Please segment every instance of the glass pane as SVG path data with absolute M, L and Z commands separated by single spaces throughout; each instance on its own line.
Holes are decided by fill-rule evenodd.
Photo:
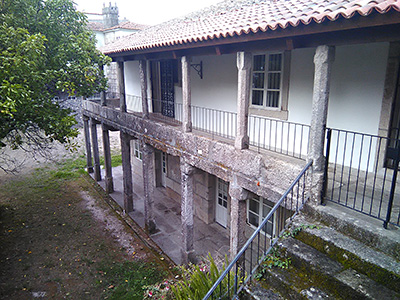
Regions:
M 255 88 L 264 88 L 264 73 L 253 73 L 253 82 L 252 87 Z
M 223 201 L 223 205 L 226 209 L 227 207 L 227 201 Z
M 279 73 L 269 73 L 268 76 L 268 89 L 280 89 L 280 78 L 281 74 Z
M 280 92 L 278 91 L 268 91 L 267 94 L 267 101 L 266 106 L 269 107 L 278 107 L 279 105 L 279 96 Z
M 252 92 L 252 104 L 255 105 L 263 105 L 263 95 L 264 91 L 254 90 Z
M 249 206 L 249 210 L 256 213 L 258 216 L 259 210 L 259 202 L 254 200 L 255 199 L 250 199 Z
M 253 71 L 264 71 L 265 69 L 265 55 L 255 55 L 253 58 Z
M 273 233 L 273 224 L 268 222 L 266 222 L 268 223 L 264 226 L 263 231 L 270 235 L 274 234 Z
M 218 204 L 222 206 L 222 199 L 218 198 Z
M 281 71 L 282 69 L 282 54 L 271 54 L 270 56 L 269 54 L 269 59 L 268 70 L 271 71 Z
M 249 223 L 254 226 L 258 227 L 259 226 L 258 215 L 252 214 L 254 213 L 249 212 Z
M 263 218 L 266 217 L 271 210 L 271 208 L 267 206 L 263 205 Z M 272 216 L 271 219 L 273 218 Z

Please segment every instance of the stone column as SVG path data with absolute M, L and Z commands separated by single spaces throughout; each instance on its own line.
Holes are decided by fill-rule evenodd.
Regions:
M 125 85 L 124 74 L 124 62 L 122 61 L 123 62 L 119 61 L 118 64 L 117 72 L 119 89 L 120 97 L 120 110 L 121 112 L 125 112 L 127 111 L 126 102 Z
M 238 52 L 237 55 L 238 81 L 237 111 L 237 131 L 236 135 L 235 144 L 236 149 L 246 149 L 249 147 L 248 124 L 248 116 L 250 96 L 251 78 L 251 71 L 252 57 L 251 53 L 245 52 Z
M 147 232 L 152 233 L 156 232 L 156 225 L 154 219 L 154 212 L 153 214 L 154 206 L 154 191 L 155 179 L 154 156 L 154 148 L 150 145 L 143 143 L 142 146 L 143 159 L 142 160 L 143 168 L 144 196 L 145 200 L 144 201 L 144 210 L 145 228 Z
M 230 261 L 234 258 L 246 241 L 245 233 L 246 223 L 246 201 L 248 198 L 248 192 L 241 187 L 237 185 L 236 180 L 230 182 L 229 189 L 229 194 L 231 198 L 231 217 L 230 240 Z
M 91 131 L 92 145 L 92 146 L 94 162 L 94 176 L 96 181 L 100 181 L 101 179 L 100 159 L 99 152 L 98 142 L 97 133 L 97 126 L 96 122 L 92 117 L 90 120 Z
M 183 56 L 181 60 L 182 64 L 182 81 L 183 111 L 183 115 L 182 128 L 184 132 L 190 132 L 192 131 L 191 108 L 191 91 L 190 72 L 190 68 L 191 60 L 188 56 Z
M 120 131 L 121 149 L 122 160 L 123 178 L 123 182 L 124 204 L 124 213 L 128 213 L 133 211 L 133 185 L 132 178 L 131 155 L 131 148 L 130 144 L 131 138 L 128 134 L 121 132 Z
M 91 142 L 90 139 L 89 119 L 89 117 L 85 116 L 83 116 L 84 133 L 85 139 L 86 155 L 87 167 L 88 173 L 92 173 L 94 172 L 92 162 Z
M 187 163 L 181 157 L 181 162 L 180 166 L 181 170 L 181 210 L 182 232 L 182 239 L 183 243 L 182 254 L 182 259 L 183 263 L 195 262 L 194 245 L 194 234 L 193 211 L 193 178 L 195 168 Z
M 149 116 L 148 100 L 147 89 L 148 89 L 147 84 L 147 61 L 145 60 L 140 60 L 139 63 L 140 78 L 141 86 L 142 107 L 142 117 L 148 120 Z
M 108 194 L 113 192 L 114 191 L 113 184 L 112 169 L 111 152 L 110 146 L 109 129 L 107 125 L 103 124 L 102 125 L 102 129 L 103 147 L 104 151 L 105 171 L 105 183 L 106 191 Z
M 106 106 L 106 95 L 105 90 L 102 90 L 100 93 L 100 102 L 102 106 Z M 103 72 L 104 72 L 104 65 L 100 65 L 102 66 L 100 67 Z
M 325 161 L 323 154 L 324 150 L 324 143 L 327 118 L 328 105 L 330 86 L 331 74 L 331 70 L 335 54 L 335 48 L 324 45 L 317 47 L 314 59 L 315 69 L 314 80 L 313 97 L 311 123 L 308 153 L 308 160 L 313 160 L 313 167 L 312 192 L 313 200 L 319 202 L 321 199 L 322 194 L 323 176 Z

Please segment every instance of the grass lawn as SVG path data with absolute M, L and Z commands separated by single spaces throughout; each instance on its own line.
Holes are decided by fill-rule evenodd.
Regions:
M 35 298 L 58 299 L 143 299 L 143 286 L 155 283 L 170 276 L 167 266 L 132 231 L 113 211 L 105 200 L 106 196 L 83 171 L 84 160 L 82 158 L 75 160 L 70 160 L 50 168 L 41 168 L 29 175 L 19 176 L 0 187 L 0 299 L 30 299 Z M 111 221 L 120 223 L 126 233 L 133 238 L 130 242 L 130 252 L 118 241 L 118 234 L 107 226 Z M 88 206 L 83 193 L 94 199 L 95 206 L 103 212 L 104 219 L 96 218 Z

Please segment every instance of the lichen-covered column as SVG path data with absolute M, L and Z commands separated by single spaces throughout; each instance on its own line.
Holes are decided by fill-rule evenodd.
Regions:
M 149 117 L 148 98 L 147 91 L 148 88 L 147 83 L 147 61 L 145 60 L 139 60 L 139 68 L 140 76 L 141 88 L 142 108 L 142 117 L 146 119 L 150 118 Z
M 183 115 L 182 128 L 184 132 L 190 132 L 192 131 L 191 108 L 191 90 L 190 69 L 191 58 L 184 56 L 181 58 L 182 66 L 182 85 L 183 107 Z
M 131 147 L 130 145 L 131 137 L 127 134 L 121 131 L 120 133 L 121 147 L 122 162 L 123 178 L 123 182 L 124 204 L 124 213 L 128 213 L 133 211 L 133 185 L 132 178 L 131 155 Z
M 231 217 L 230 240 L 230 260 L 234 260 L 233 259 L 246 241 L 245 233 L 246 223 L 246 201 L 248 197 L 248 192 L 237 184 L 235 179 L 229 184 L 229 194 L 231 198 Z
M 102 123 L 102 128 L 103 148 L 104 152 L 105 170 L 105 183 L 106 191 L 108 194 L 113 192 L 114 190 L 113 183 L 112 170 L 111 151 L 109 133 L 109 129 L 107 125 L 103 124 Z
M 99 152 L 98 142 L 97 131 L 97 126 L 96 122 L 92 117 L 90 120 L 92 144 L 92 148 L 94 161 L 94 176 L 96 181 L 100 181 L 101 179 L 100 159 Z
M 156 232 L 156 225 L 154 219 L 154 197 L 153 199 L 154 193 L 155 178 L 154 157 L 154 148 L 150 145 L 143 143 L 142 146 L 143 160 L 142 158 L 143 168 L 144 196 L 144 210 L 145 228 L 147 232 L 152 233 Z
M 238 52 L 237 55 L 238 81 L 237 111 L 237 131 L 236 135 L 235 144 L 236 149 L 246 149 L 249 147 L 248 124 L 248 115 L 250 94 L 251 80 L 251 67 L 252 57 L 251 53 L 245 52 Z
M 332 65 L 335 57 L 335 49 L 336 48 L 324 45 L 317 47 L 314 59 L 315 68 L 314 79 L 313 97 L 311 123 L 308 153 L 308 160 L 313 160 L 313 175 L 311 192 L 313 200 L 317 202 L 321 200 L 322 193 L 324 166 L 325 159 L 324 156 L 324 142 L 327 117 Z
M 194 243 L 194 234 L 193 211 L 193 177 L 195 168 L 187 163 L 181 157 L 181 162 L 180 166 L 181 172 L 181 210 L 182 232 L 182 239 L 183 243 L 182 254 L 182 262 L 185 263 L 191 262 L 195 262 Z
M 94 172 L 92 162 L 92 157 L 90 136 L 89 121 L 89 117 L 85 116 L 83 116 L 84 133 L 85 139 L 86 154 L 87 168 L 88 173 L 92 173 Z
M 121 112 L 125 112 L 127 111 L 126 100 L 125 88 L 124 69 L 124 63 L 123 61 L 119 61 L 118 64 L 117 72 L 119 89 L 120 99 L 120 110 Z

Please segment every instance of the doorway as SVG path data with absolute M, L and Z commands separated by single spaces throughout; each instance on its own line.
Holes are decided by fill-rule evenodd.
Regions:
M 216 189 L 217 190 L 216 197 L 216 219 L 215 219 L 217 223 L 226 228 L 227 227 L 228 217 L 228 183 L 219 178 L 217 178 Z

